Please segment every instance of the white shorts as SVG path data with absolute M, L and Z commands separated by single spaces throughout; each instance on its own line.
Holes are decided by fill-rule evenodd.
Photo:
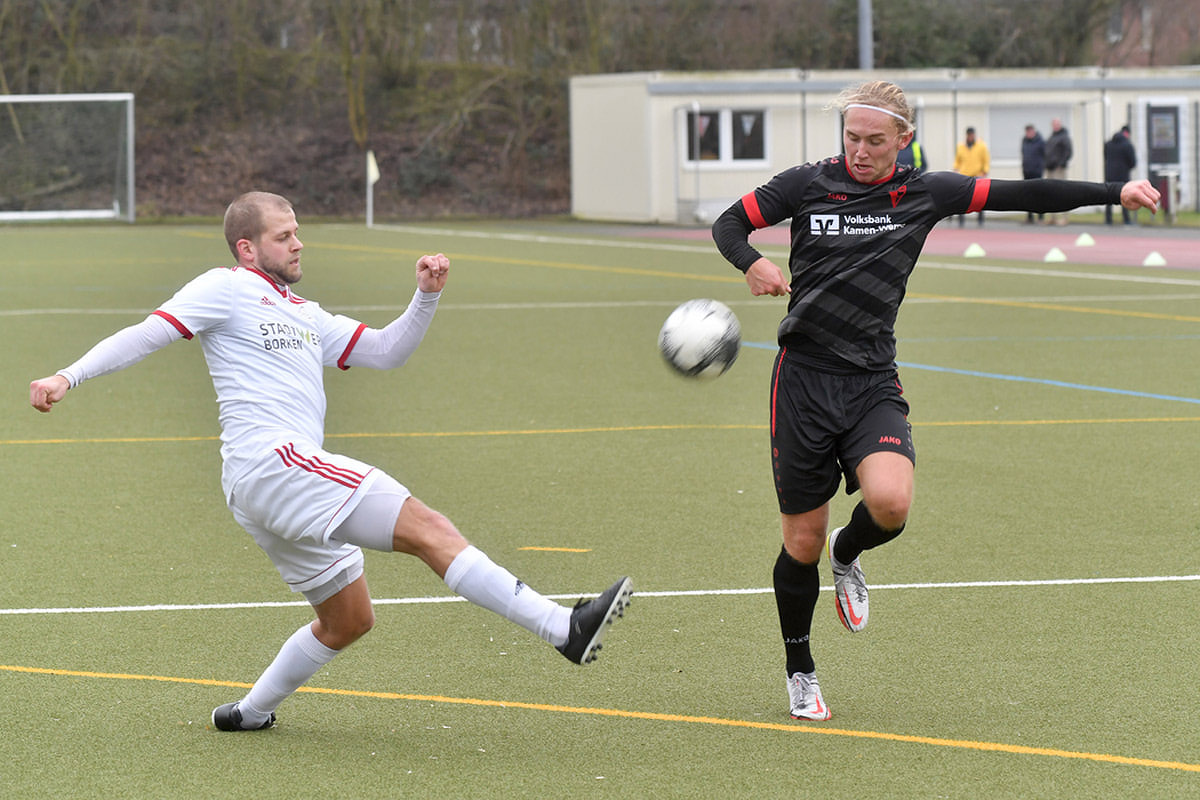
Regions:
M 360 575 L 364 556 L 358 546 L 332 537 L 333 533 L 350 515 L 381 477 L 390 494 L 398 487 L 407 498 L 407 490 L 388 476 L 371 466 L 350 457 L 330 453 L 310 443 L 296 442 L 283 445 L 270 452 L 253 468 L 240 477 L 230 492 L 229 505 L 236 521 L 249 533 L 268 556 L 291 591 L 307 593 L 335 579 L 349 569 Z

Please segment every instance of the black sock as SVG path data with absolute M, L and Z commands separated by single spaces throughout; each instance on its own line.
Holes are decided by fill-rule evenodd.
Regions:
M 842 530 L 837 537 L 833 551 L 834 558 L 843 565 L 849 565 L 864 551 L 877 547 L 899 536 L 905 528 L 904 524 L 897 529 L 890 531 L 880 528 L 871 517 L 864 503 L 860 501 L 852 512 L 851 520 Z
M 802 564 L 790 556 L 784 548 L 776 561 L 773 574 L 774 588 L 786 656 L 788 677 L 797 672 L 812 673 L 815 668 L 810 649 L 809 639 L 814 609 L 819 595 L 819 574 L 817 564 Z

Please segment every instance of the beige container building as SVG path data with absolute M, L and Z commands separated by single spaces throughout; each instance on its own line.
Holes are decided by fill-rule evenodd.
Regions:
M 827 106 L 841 89 L 867 79 L 885 78 L 901 85 L 917 110 L 917 137 L 932 169 L 952 169 L 955 148 L 969 125 L 991 149 L 993 178 L 1021 179 L 1020 141 L 1029 122 L 1048 138 L 1052 119 L 1060 118 L 1074 140 L 1068 178 L 1103 181 L 1103 144 L 1123 125 L 1129 125 L 1139 161 L 1133 177 L 1147 177 L 1171 194 L 1172 209 L 1196 209 L 1200 179 L 1200 66 L 1157 69 L 920 70 L 880 73 L 787 70 L 697 73 L 649 72 L 578 76 L 570 80 L 572 213 L 581 219 L 655 223 L 706 224 L 742 194 L 793 165 L 840 153 L 840 116 Z

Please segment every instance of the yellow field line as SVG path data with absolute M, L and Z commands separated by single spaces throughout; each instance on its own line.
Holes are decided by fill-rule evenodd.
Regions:
M 672 424 L 666 425 L 613 426 L 536 429 L 507 429 L 475 431 L 421 432 L 394 432 L 372 433 L 368 432 L 354 433 L 329 434 L 327 438 L 431 438 L 454 437 L 554 435 L 573 434 L 670 431 L 693 430 L 746 430 L 765 429 L 766 425 L 742 424 Z
M 579 707 L 527 702 L 312 687 L 301 687 L 298 692 L 387 700 L 411 701 L 506 709 L 515 709 L 654 721 L 867 739 L 990 752 L 1080 760 L 1192 772 L 1200 772 L 1200 764 L 1159 760 L 993 742 L 944 738 L 836 728 L 803 723 L 790 724 L 607 708 Z M 250 684 L 230 681 L 121 673 L 113 673 L 0 665 L 0 670 L 17 673 L 103 679 L 150 681 L 206 686 L 249 689 Z
M 513 265 L 538 267 L 574 271 L 597 272 L 646 277 L 656 277 L 736 284 L 745 283 L 745 278 L 740 275 L 717 274 L 709 275 L 623 267 L 590 265 L 566 262 L 559 262 L 472 255 L 460 257 L 465 260 L 474 260 Z
M 545 429 L 505 429 L 474 431 L 390 432 L 355 432 L 326 434 L 326 439 L 385 438 L 449 438 L 503 436 L 522 436 L 653 431 L 766 429 L 765 425 L 732 424 L 728 425 L 689 424 L 662 425 L 593 427 Z M 115 437 L 0 440 L 0 445 L 78 444 L 145 443 L 166 443 L 216 441 L 218 436 L 164 436 L 160 437 Z
M 606 266 L 569 262 L 552 261 L 461 253 L 447 253 L 452 262 L 480 262 L 573 271 L 608 273 L 619 275 L 679 279 L 736 284 L 744 284 L 745 278 L 739 274 L 716 274 L 710 275 L 628 267 Z M 429 251 L 416 249 L 329 243 L 321 243 L 321 249 L 414 256 L 421 255 Z
M 766 424 L 674 424 L 668 425 L 616 426 L 538 429 L 502 429 L 475 431 L 385 432 L 354 432 L 326 434 L 328 439 L 385 438 L 452 438 L 553 435 L 574 435 L 578 434 L 709 430 L 714 431 L 752 430 L 757 431 L 767 430 Z M 1189 423 L 1200 422 L 1200 416 L 1185 417 L 1114 418 L 1110 419 L 1094 418 L 1047 420 L 977 420 L 912 422 L 915 427 L 1081 425 L 1159 423 Z M 219 439 L 215 436 L 162 436 L 158 437 L 105 437 L 83 438 L 19 439 L 0 440 L 0 446 L 39 445 L 159 443 L 211 442 Z
M 576 553 L 586 553 L 593 551 L 589 548 L 550 547 L 548 546 L 521 546 L 516 549 L 523 551 L 553 552 Z
M 1061 311 L 1074 313 L 1093 314 L 1188 322 L 1200 322 L 1200 317 L 1139 311 L 1095 308 L 1029 301 L 1016 301 L 916 293 L 910 293 L 910 297 L 968 304 L 979 304 L 1040 310 Z
M 645 277 L 658 277 L 738 284 L 745 283 L 745 278 L 739 274 L 717 274 L 709 275 L 627 267 L 594 265 L 578 263 L 460 253 L 448 253 L 452 263 L 457 261 L 466 262 L 482 262 L 508 265 L 546 268 L 573 271 L 596 272 Z M 324 249 L 372 253 L 384 253 L 402 255 L 420 255 L 428 251 L 364 245 L 338 244 L 323 243 L 319 246 Z

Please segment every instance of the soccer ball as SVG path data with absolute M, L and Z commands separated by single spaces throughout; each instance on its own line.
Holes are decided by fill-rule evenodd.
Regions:
M 666 319 L 660 331 L 658 342 L 659 349 L 667 364 L 681 375 L 692 378 L 711 379 L 723 374 L 736 360 L 741 345 L 741 331 L 738 319 L 726 305 L 711 299 L 694 299 L 679 305 Z

